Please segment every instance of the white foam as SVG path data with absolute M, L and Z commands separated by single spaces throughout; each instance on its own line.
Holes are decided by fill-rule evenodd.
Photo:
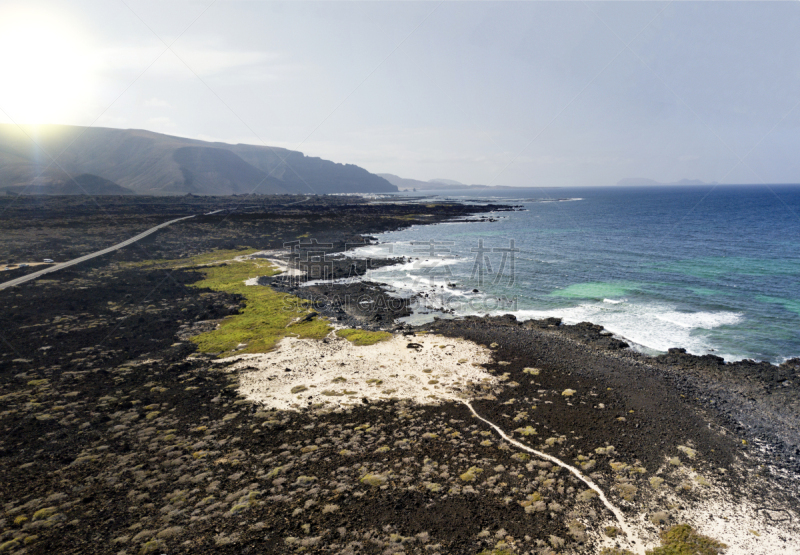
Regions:
M 383 269 L 376 269 L 371 271 L 373 276 L 379 276 L 383 273 L 391 274 L 399 271 L 420 270 L 427 268 L 434 268 L 453 265 L 461 263 L 468 260 L 466 258 L 444 257 L 431 257 L 427 258 L 421 257 L 407 262 L 395 265 L 389 266 L 382 272 Z
M 383 259 L 395 256 L 392 244 L 380 244 L 376 245 L 372 245 L 363 247 L 360 247 L 341 253 L 348 257 L 355 258 L 378 258 Z
M 351 277 L 339 278 L 328 280 L 319 279 L 317 280 L 309 280 L 300 284 L 300 287 L 305 287 L 321 285 L 344 284 L 350 284 L 358 282 L 364 278 L 361 276 L 353 276 Z
M 547 199 L 539 200 L 538 202 L 546 203 L 549 202 L 567 202 L 585 200 L 582 198 L 566 198 L 564 199 Z
M 601 303 L 585 303 L 574 307 L 544 310 L 520 310 L 515 313 L 518 319 L 538 319 L 550 317 L 561 317 L 566 324 L 574 324 L 586 321 L 601 325 L 609 331 L 645 347 L 659 351 L 665 351 L 673 347 L 684 347 L 689 353 L 701 355 L 711 352 L 714 347 L 700 331 L 711 330 L 720 326 L 740 323 L 743 319 L 743 314 L 723 311 L 713 312 L 697 312 L 689 313 L 677 311 L 674 306 L 656 303 L 631 303 L 627 302 L 611 303 Z M 733 355 L 724 355 L 725 360 L 735 360 Z M 500 314 L 504 311 L 498 311 L 494 314 Z
M 728 325 L 735 324 L 741 321 L 741 314 L 728 312 L 704 312 L 688 313 L 673 311 L 669 311 L 661 314 L 655 314 L 655 317 L 662 321 L 682 328 L 689 329 L 701 328 L 704 329 L 712 329 L 724 325 Z
M 674 305 L 653 302 L 632 303 L 626 298 L 605 298 L 571 307 L 543 310 L 514 310 L 515 306 L 497 302 L 497 296 L 484 293 L 474 293 L 468 289 L 441 286 L 460 279 L 448 267 L 474 261 L 468 257 L 429 257 L 421 256 L 403 263 L 367 271 L 363 278 L 385 284 L 398 297 L 415 299 L 411 310 L 451 312 L 457 315 L 484 314 L 500 315 L 512 312 L 520 319 L 559 317 L 568 325 L 587 321 L 601 325 L 614 334 L 625 339 L 645 352 L 657 351 L 664 352 L 673 347 L 682 347 L 692 354 L 700 355 L 713 353 L 730 362 L 743 358 L 736 354 L 720 353 L 705 332 L 726 325 L 736 325 L 745 319 L 741 313 L 722 311 L 681 312 Z M 390 245 L 373 245 L 355 250 L 358 256 L 387 257 L 410 253 L 417 247 L 409 242 L 395 242 Z

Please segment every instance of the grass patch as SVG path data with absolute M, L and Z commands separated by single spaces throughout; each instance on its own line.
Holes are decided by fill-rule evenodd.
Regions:
M 256 248 L 230 251 L 220 250 L 193 257 L 168 261 L 153 261 L 155 267 L 176 268 L 202 266 L 198 269 L 205 277 L 191 286 L 241 295 L 245 300 L 245 307 L 238 313 L 222 320 L 218 329 L 200 334 L 191 338 L 201 352 L 218 354 L 222 357 L 245 353 L 261 353 L 271 351 L 280 339 L 289 335 L 302 338 L 323 339 L 332 329 L 326 320 L 307 317 L 312 313 L 307 302 L 288 294 L 276 292 L 271 287 L 247 286 L 243 283 L 250 278 L 279 273 L 274 265 L 262 259 L 251 259 L 233 262 L 234 257 L 256 252 Z
M 372 345 L 391 338 L 393 334 L 386 332 L 377 332 L 353 329 L 343 329 L 336 332 L 337 335 L 346 339 L 355 345 L 362 346 Z

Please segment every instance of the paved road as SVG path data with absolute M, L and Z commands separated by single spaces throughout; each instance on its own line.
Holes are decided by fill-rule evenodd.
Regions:
M 4 283 L 0 284 L 0 290 L 15 286 L 37 278 L 48 273 L 54 272 L 106 254 L 114 251 L 134 243 L 163 228 L 177 222 L 194 217 L 196 216 L 187 216 L 165 222 L 149 229 L 144 232 L 116 245 L 110 247 L 67 262 L 57 264 L 36 272 L 18 278 Z

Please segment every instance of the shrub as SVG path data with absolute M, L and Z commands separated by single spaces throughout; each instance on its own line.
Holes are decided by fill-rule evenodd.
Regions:
M 648 551 L 648 555 L 719 555 L 723 553 L 727 547 L 727 545 L 711 538 L 698 533 L 690 526 L 686 524 L 674 526 L 662 532 L 660 535 L 662 546 Z
M 476 480 L 478 474 L 482 473 L 484 469 L 472 466 L 467 471 L 460 475 L 460 480 L 467 482 L 471 482 Z
M 371 474 L 369 473 L 365 475 L 360 479 L 361 483 L 375 487 L 383 485 L 387 480 L 386 476 L 379 474 Z

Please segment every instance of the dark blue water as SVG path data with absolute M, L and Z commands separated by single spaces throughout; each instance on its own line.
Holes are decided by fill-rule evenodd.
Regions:
M 502 219 L 493 223 L 466 223 L 419 226 L 381 236 L 383 254 L 404 254 L 420 260 L 373 273 L 369 277 L 394 285 L 399 292 L 426 291 L 432 304 L 444 305 L 459 314 L 515 312 L 519 318 L 558 316 L 568 322 L 591 321 L 650 350 L 663 351 L 670 347 L 683 347 L 695 354 L 713 353 L 731 360 L 747 358 L 777 362 L 800 354 L 800 185 L 631 188 L 521 189 L 508 192 L 447 192 L 440 195 L 460 200 L 521 203 L 527 211 L 497 214 Z M 512 246 L 519 252 L 491 251 Z M 434 246 L 417 244 L 434 240 Z

